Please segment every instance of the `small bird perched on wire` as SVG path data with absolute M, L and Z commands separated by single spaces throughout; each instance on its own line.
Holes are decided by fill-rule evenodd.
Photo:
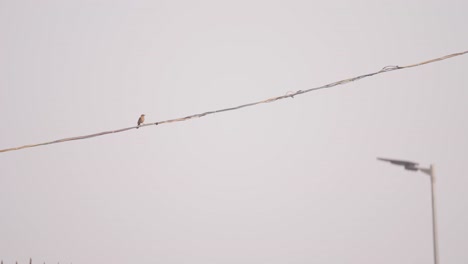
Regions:
M 137 124 L 139 126 L 144 123 L 145 119 L 145 114 L 142 114 L 139 118 Z M 138 126 L 137 129 L 139 128 Z

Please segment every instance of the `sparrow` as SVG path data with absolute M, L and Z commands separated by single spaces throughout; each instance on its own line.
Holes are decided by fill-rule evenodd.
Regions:
M 137 124 L 139 126 L 144 123 L 145 118 L 145 114 L 142 114 L 139 118 Z M 138 127 L 137 128 L 138 130 Z

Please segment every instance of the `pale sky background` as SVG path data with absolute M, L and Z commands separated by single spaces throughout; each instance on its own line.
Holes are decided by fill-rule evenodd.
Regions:
M 254 264 L 339 263 L 419 264 L 433 262 L 429 177 L 375 160 L 377 156 L 414 160 L 425 166 L 436 164 L 436 195 L 441 263 L 468 263 L 468 137 L 468 55 L 425 66 L 383 74 L 329 90 L 322 90 L 282 101 L 163 126 L 151 126 L 118 134 L 4 153 L 0 153 L 0 258 L 6 263 L 26 263 L 30 257 L 37 263 L 170 263 L 250 263 Z M 242 104 L 379 70 L 384 66 L 411 64 L 468 49 L 468 1 L 374 1 L 275 1 L 271 0 L 227 1 L 46 1 L 0 0 L 0 149 L 133 126 L 143 112 L 149 123 Z

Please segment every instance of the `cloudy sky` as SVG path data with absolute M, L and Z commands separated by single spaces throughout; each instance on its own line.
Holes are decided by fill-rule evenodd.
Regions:
M 173 124 L 155 126 L 89 139 L 0 153 L 0 258 L 6 263 L 26 263 L 31 257 L 35 263 L 201 263 L 271 263 L 356 263 L 433 263 L 430 182 L 428 176 L 376 161 L 377 156 L 414 160 L 424 166 L 435 165 L 440 263 L 468 263 L 468 199 L 466 169 L 468 162 L 468 55 L 419 67 L 387 73 L 348 84 L 272 103 Z M 272 0 L 204 1 L 117 1 L 113 0 L 53 1 L 0 0 L 0 110 L 1 116 L 0 149 L 134 126 L 141 113 L 149 123 L 261 100 L 379 70 L 384 66 L 412 64 L 468 49 L 466 1 L 370 1 L 278 1 Z

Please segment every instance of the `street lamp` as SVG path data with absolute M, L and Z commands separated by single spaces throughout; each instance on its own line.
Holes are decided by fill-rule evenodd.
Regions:
M 409 161 L 391 159 L 383 158 L 377 158 L 378 160 L 386 162 L 390 162 L 392 164 L 402 166 L 407 170 L 414 171 L 420 171 L 430 176 L 431 186 L 432 215 L 433 246 L 434 262 L 435 264 L 439 264 L 438 247 L 438 240 L 436 224 L 436 214 L 435 201 L 434 182 L 435 184 L 434 168 L 432 163 L 429 168 L 420 167 L 417 163 Z

